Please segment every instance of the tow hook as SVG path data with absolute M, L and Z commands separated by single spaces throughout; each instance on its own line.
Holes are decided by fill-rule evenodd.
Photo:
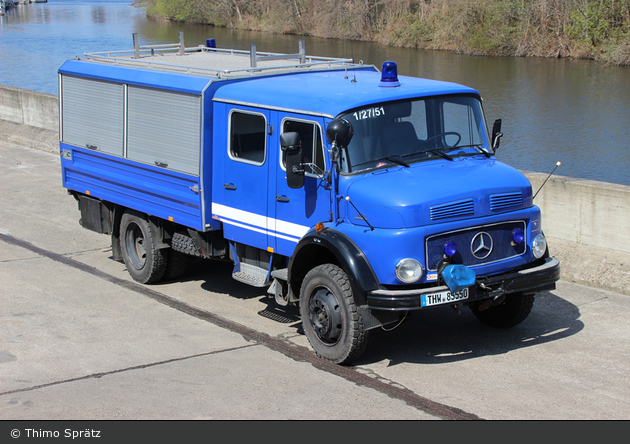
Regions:
M 493 301 L 492 299 L 488 299 L 480 304 L 477 309 L 478 309 L 479 312 L 485 311 L 486 310 L 492 306 Z
M 505 301 L 506 295 L 498 295 L 493 298 L 485 301 L 481 303 L 478 307 L 478 311 L 484 311 L 490 308 L 490 307 L 499 305 Z
M 505 301 L 506 295 L 498 295 L 494 297 L 492 301 L 492 305 L 495 306 L 499 305 Z
M 491 286 L 487 285 L 482 282 L 476 281 L 477 285 L 484 291 L 491 293 L 499 291 L 499 292 L 503 292 L 503 283 L 500 283 L 493 288 Z M 495 295 L 495 299 L 500 296 L 502 295 L 500 294 L 496 296 Z

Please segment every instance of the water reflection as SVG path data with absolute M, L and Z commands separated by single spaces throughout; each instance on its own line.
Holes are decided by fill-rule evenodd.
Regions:
M 482 93 L 488 123 L 502 117 L 504 137 L 497 158 L 521 169 L 550 172 L 559 160 L 563 164 L 556 174 L 630 185 L 630 153 L 628 148 L 630 137 L 630 68 L 609 66 L 581 60 L 477 57 L 444 52 L 397 48 L 369 43 L 305 37 L 307 54 L 354 58 L 380 67 L 383 61 L 396 60 L 400 74 L 458 82 L 477 89 Z M 57 94 L 56 70 L 64 60 L 91 51 L 126 49 L 132 48 L 132 32 L 138 32 L 141 43 L 171 43 L 177 41 L 179 31 L 184 31 L 186 46 L 204 45 L 206 38 L 216 38 L 218 46 L 248 50 L 252 41 L 260 51 L 297 53 L 298 37 L 233 30 L 147 19 L 141 10 L 130 6 L 128 2 L 100 0 L 50 0 L 44 4 L 29 4 L 10 9 L 7 15 L 0 18 L 0 83 Z

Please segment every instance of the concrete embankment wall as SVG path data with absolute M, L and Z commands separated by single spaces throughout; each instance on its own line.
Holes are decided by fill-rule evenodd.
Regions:
M 562 262 L 562 279 L 610 290 L 630 295 L 630 186 L 553 175 L 546 183 L 535 199 L 535 204 L 541 208 L 543 219 L 543 228 L 549 242 L 551 254 Z M 58 153 L 58 96 L 0 85 L 0 139 L 31 148 Z M 536 192 L 547 178 L 547 174 L 524 171 Z
M 0 139 L 9 141 L 16 144 L 56 153 L 58 152 L 58 123 L 59 119 L 58 96 L 8 86 L 0 85 Z
M 548 239 L 551 254 L 562 262 L 562 279 L 611 290 L 630 295 L 630 186 L 559 176 L 551 176 L 533 202 L 541 208 L 543 229 Z M 523 171 L 532 185 L 535 194 L 549 174 Z

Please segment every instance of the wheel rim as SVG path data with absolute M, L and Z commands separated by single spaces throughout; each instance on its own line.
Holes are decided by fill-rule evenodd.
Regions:
M 144 234 L 138 225 L 132 222 L 127 228 L 125 235 L 126 243 L 125 241 L 127 254 L 134 268 L 139 270 L 143 268 L 146 262 L 147 255 L 146 252 Z
M 317 287 L 314 291 L 309 304 L 309 320 L 312 328 L 318 338 L 323 344 L 331 346 L 336 344 L 341 336 L 342 328 L 342 320 L 341 307 L 335 295 L 327 287 Z

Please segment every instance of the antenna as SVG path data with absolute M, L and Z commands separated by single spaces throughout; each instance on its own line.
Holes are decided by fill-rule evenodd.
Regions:
M 344 53 L 343 58 L 346 59 L 347 59 L 346 43 L 346 39 L 344 35 L 343 42 L 343 47 Z M 345 70 L 345 79 L 349 78 L 348 77 L 348 71 L 347 67 L 344 62 Z
M 536 193 L 533 197 L 534 200 L 535 198 L 540 191 L 551 176 L 555 171 L 561 164 L 561 163 L 559 160 L 556 164 L 556 165 L 552 171 L 549 175 L 545 180 Z
M 352 49 L 352 64 L 353 78 L 350 82 L 355 83 L 357 82 L 356 75 L 356 70 L 354 57 L 353 50 L 353 46 Z M 346 44 L 347 40 L 345 36 L 344 35 L 343 39 L 344 59 L 347 59 L 347 51 Z M 345 79 L 348 79 L 348 70 L 346 65 L 345 70 Z
M 356 83 L 357 82 L 356 73 L 356 69 L 354 55 L 354 47 L 351 42 L 352 65 L 353 77 L 352 83 Z

